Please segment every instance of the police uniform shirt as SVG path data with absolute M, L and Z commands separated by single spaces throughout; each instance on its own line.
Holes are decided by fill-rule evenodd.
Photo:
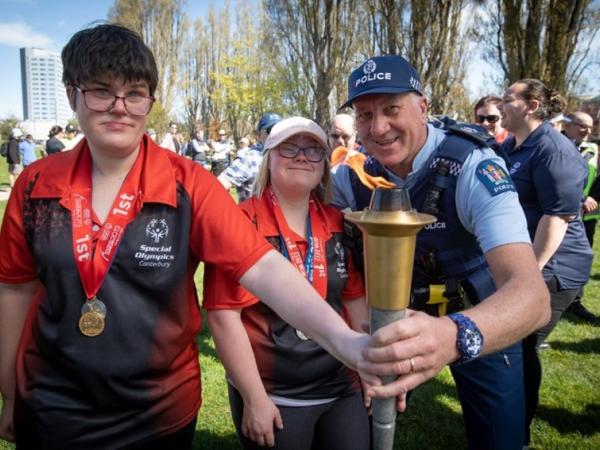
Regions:
M 593 254 L 586 237 L 580 215 L 583 198 L 582 193 L 587 177 L 587 168 L 585 162 L 569 139 L 552 128 L 548 123 L 544 123 L 531 133 L 518 148 L 514 137 L 510 137 L 502 146 L 507 156 L 511 176 L 516 186 L 527 220 L 530 236 L 534 238 L 538 223 L 543 215 L 558 216 L 578 216 L 575 220 L 570 221 L 565 235 L 558 249 L 543 269 L 543 274 L 546 281 L 556 275 L 561 289 L 575 289 L 586 283 L 589 276 Z
M 458 178 L 456 193 L 456 206 L 459 219 L 466 230 L 475 235 L 481 248 L 484 253 L 498 246 L 511 243 L 530 243 L 525 218 L 516 193 L 512 191 L 505 192 L 500 195 L 492 195 L 490 191 L 477 175 L 477 169 L 483 161 L 490 161 L 506 170 L 505 162 L 489 148 L 480 148 L 467 157 Z M 400 187 L 411 189 L 430 157 L 446 136 L 445 132 L 428 124 L 428 133 L 426 142 L 413 161 L 413 170 L 404 180 L 387 169 L 386 178 Z M 348 166 L 341 164 L 332 169 L 332 177 L 334 189 L 334 199 L 332 204 L 340 209 L 349 208 L 356 211 L 356 204 L 348 171 L 351 170 Z

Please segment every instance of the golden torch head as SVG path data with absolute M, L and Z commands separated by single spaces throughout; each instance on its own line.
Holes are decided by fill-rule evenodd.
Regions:
M 360 228 L 363 234 L 365 276 L 368 304 L 373 307 L 386 310 L 401 310 L 409 307 L 412 275 L 417 233 L 426 225 L 437 221 L 434 216 L 417 212 L 411 208 L 410 200 L 407 189 L 378 189 L 374 189 L 369 208 L 359 212 L 345 213 L 346 218 Z

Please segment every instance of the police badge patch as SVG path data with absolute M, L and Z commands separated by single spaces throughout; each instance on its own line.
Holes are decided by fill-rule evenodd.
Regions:
M 516 190 L 512 180 L 504 169 L 492 160 L 484 160 L 479 163 L 476 171 L 478 179 L 480 180 L 493 197 L 502 193 L 511 191 L 516 192 Z

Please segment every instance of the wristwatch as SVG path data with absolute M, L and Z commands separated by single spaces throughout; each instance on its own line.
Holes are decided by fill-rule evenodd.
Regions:
M 450 319 L 455 323 L 458 329 L 456 344 L 460 357 L 455 363 L 458 364 L 462 364 L 475 359 L 479 356 L 482 350 L 484 342 L 483 336 L 474 321 L 467 317 L 459 313 L 454 313 L 447 316 Z

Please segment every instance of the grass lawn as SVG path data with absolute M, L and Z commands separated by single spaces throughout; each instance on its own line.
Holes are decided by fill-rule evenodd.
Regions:
M 539 412 L 533 426 L 531 449 L 600 449 L 600 392 L 599 385 L 600 363 L 600 328 L 587 325 L 566 315 L 550 337 L 551 349 L 542 352 L 544 371 Z M 466 444 L 463 431 L 461 412 L 449 371 L 445 369 L 437 377 L 418 389 L 412 398 L 407 412 L 400 417 L 397 422 L 395 449 L 452 449 L 465 448 Z M 203 405 L 199 414 L 194 449 L 239 449 L 230 417 L 223 369 L 218 360 L 208 328 L 204 327 L 197 340 L 201 355 L 203 394 Z M 596 314 L 600 314 L 600 258 L 594 265 L 591 279 L 586 289 L 585 305 Z M 0 163 L 0 183 L 6 182 L 6 165 L 3 157 Z M 14 449 L 12 445 L 0 440 L 0 449 Z M 195 277 L 200 288 L 202 272 L 201 267 Z M 0 218 L 3 214 L 5 202 L 0 202 Z M 600 250 L 599 237 L 595 249 Z

